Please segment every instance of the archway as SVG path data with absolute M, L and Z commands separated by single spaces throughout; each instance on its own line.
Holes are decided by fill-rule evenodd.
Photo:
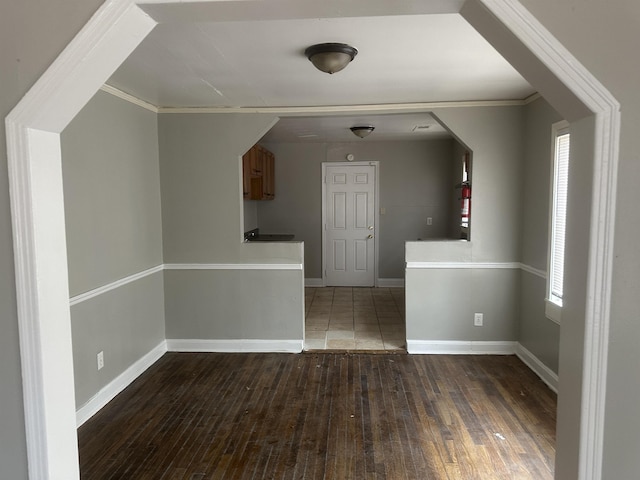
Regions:
M 70 330 L 59 133 L 125 58 L 159 22 L 180 14 L 182 22 L 199 16 L 211 2 L 196 2 L 183 7 L 157 0 L 111 0 L 106 2 L 6 119 L 9 160 L 27 438 L 30 475 L 36 478 L 78 478 Z M 560 389 L 559 436 L 564 464 L 559 472 L 579 471 L 579 478 L 600 478 L 611 276 L 614 199 L 618 145 L 619 117 L 617 101 L 515 0 L 469 0 L 461 7 L 453 5 L 449 13 L 459 12 L 507 58 L 578 129 L 573 133 L 587 167 L 579 185 L 580 192 L 588 192 L 592 204 L 589 216 L 578 216 L 570 228 L 590 239 L 569 263 L 569 271 L 587 280 L 576 283 L 576 298 L 561 340 L 561 356 L 574 360 L 575 370 L 562 372 L 564 385 Z M 330 6 L 317 5 L 314 16 L 332 15 Z M 423 13 L 443 13 L 443 6 L 421 6 Z M 252 2 L 242 2 L 244 16 L 262 14 L 249 11 Z M 369 8 L 371 2 L 358 2 L 350 6 L 355 10 Z M 415 6 L 404 7 L 408 13 L 418 13 Z M 579 265 L 585 259 L 588 269 Z

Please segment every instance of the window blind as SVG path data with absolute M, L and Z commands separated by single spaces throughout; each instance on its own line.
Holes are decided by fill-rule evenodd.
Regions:
M 570 137 L 569 132 L 561 133 L 556 138 L 554 178 L 553 213 L 552 223 L 551 270 L 550 292 L 551 300 L 562 306 L 564 274 L 565 239 L 566 226 L 567 194 L 569 163 Z

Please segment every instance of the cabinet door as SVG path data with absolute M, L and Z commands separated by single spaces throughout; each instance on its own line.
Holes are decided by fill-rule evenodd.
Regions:
M 263 172 L 263 153 L 264 149 L 256 144 L 250 151 L 251 155 L 250 155 L 251 177 L 261 177 Z
M 258 145 L 254 145 L 242 158 L 243 164 L 243 198 L 253 200 L 270 200 L 274 198 L 275 192 L 275 178 L 274 155 L 269 151 Z
M 250 191 L 249 198 L 252 200 L 262 200 L 263 196 L 263 151 L 262 147 L 255 145 L 250 151 Z

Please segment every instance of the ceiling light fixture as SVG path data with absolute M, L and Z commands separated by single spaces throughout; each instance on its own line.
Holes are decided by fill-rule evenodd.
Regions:
M 323 43 L 310 46 L 305 50 L 305 54 L 317 69 L 326 73 L 333 74 L 345 68 L 354 58 L 358 52 L 357 48 L 341 43 Z
M 375 127 L 368 125 L 370 126 L 355 126 L 350 128 L 353 134 L 361 138 L 364 138 L 370 134 L 375 128 Z

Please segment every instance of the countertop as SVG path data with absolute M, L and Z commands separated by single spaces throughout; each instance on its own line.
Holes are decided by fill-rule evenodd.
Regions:
M 294 240 L 294 234 L 261 234 L 258 229 L 254 229 L 244 233 L 244 237 L 245 241 L 250 242 L 288 242 Z

